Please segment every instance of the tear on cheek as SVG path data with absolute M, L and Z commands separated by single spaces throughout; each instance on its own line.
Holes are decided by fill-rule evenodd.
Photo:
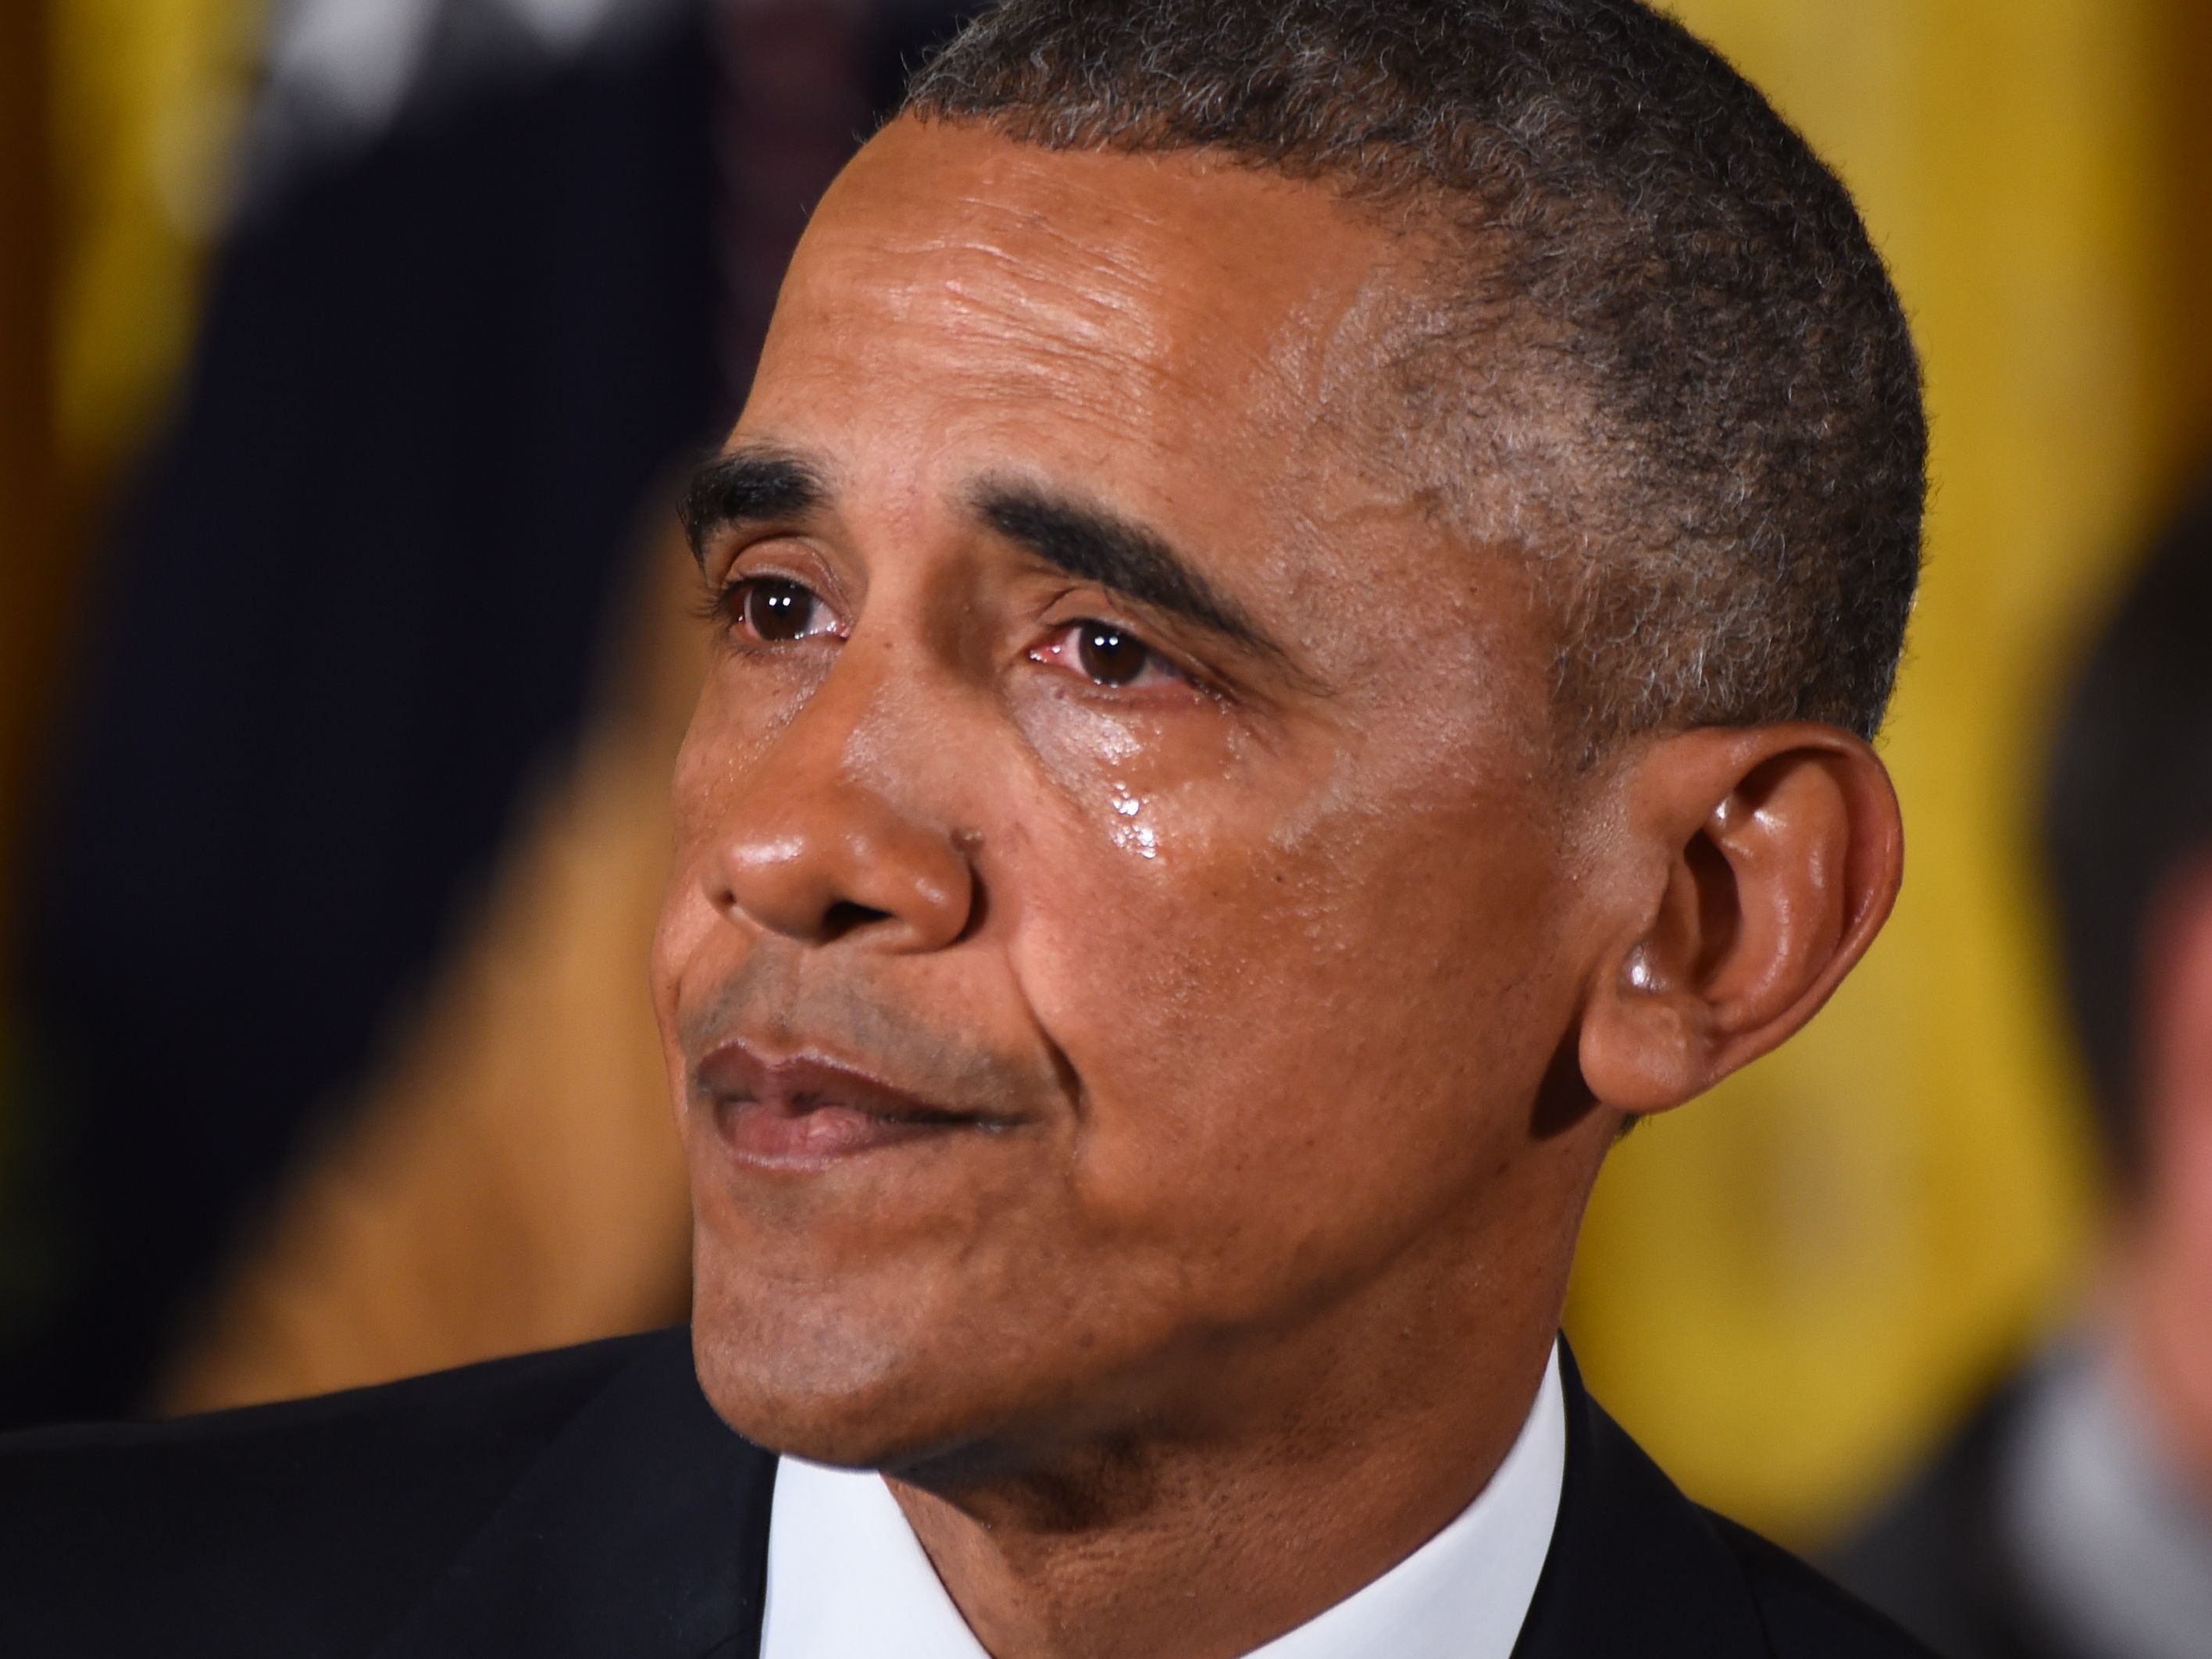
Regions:
M 1155 833 L 1150 827 L 1140 824 L 1117 825 L 1113 836 L 1116 847 L 1147 860 L 1155 860 L 1158 857 L 1158 841 Z
M 1125 785 L 1115 783 L 1110 806 L 1120 820 L 1110 831 L 1113 842 L 1121 849 L 1148 860 L 1158 859 L 1158 838 L 1152 828 L 1140 821 L 1146 804 L 1129 792 Z

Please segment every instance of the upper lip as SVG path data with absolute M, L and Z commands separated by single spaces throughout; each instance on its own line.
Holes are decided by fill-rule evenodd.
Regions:
M 892 1121 L 958 1123 L 997 1121 L 988 1113 L 939 1103 L 811 1049 L 771 1056 L 738 1038 L 716 1044 L 695 1066 L 695 1085 L 701 1093 L 717 1104 L 756 1103 L 794 1115 L 823 1107 L 845 1107 Z

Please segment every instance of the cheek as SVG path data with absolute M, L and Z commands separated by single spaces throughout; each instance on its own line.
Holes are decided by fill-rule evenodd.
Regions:
M 745 721 L 732 717 L 730 699 L 719 692 L 711 676 L 676 757 L 671 783 L 672 859 L 651 947 L 649 970 L 653 999 L 665 1046 L 674 1052 L 675 1023 L 687 975 L 727 929 L 714 898 L 720 885 L 716 871 L 718 827 L 726 821 L 726 807 L 758 748 L 758 734 L 748 735 Z
M 1084 1084 L 1086 1109 L 1078 1164 L 1089 1207 L 1117 1217 L 1128 1233 L 1185 1255 L 1238 1254 L 1261 1265 L 1308 1255 L 1349 1269 L 1419 1213 L 1450 1201 L 1494 1166 L 1551 1052 L 1540 918 L 1556 879 L 1527 812 L 1361 780 L 1340 764 L 1333 775 L 1260 804 L 1231 778 L 1129 795 L 1139 810 L 1124 813 L 1109 788 L 1060 847 L 1036 848 L 1063 878 L 1020 908 L 1015 963 L 1034 1009 Z
M 811 686 L 809 676 L 748 666 L 722 653 L 710 665 L 672 767 L 670 799 L 675 868 L 678 883 L 714 854 L 717 831 L 729 822 L 731 809 L 750 780 L 757 778 L 778 739 L 805 705 Z

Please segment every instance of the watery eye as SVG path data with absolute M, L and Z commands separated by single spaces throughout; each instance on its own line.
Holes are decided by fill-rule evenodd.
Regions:
M 775 578 L 759 578 L 746 582 L 738 600 L 738 614 L 744 627 L 761 641 L 776 642 L 796 641 L 822 631 L 820 619 L 823 608 L 815 594 L 797 582 Z
M 1083 672 L 1100 685 L 1125 686 L 1136 681 L 1152 663 L 1153 653 L 1141 641 L 1108 624 L 1082 623 L 1076 629 L 1077 658 Z
M 1083 619 L 1065 626 L 1031 654 L 1036 660 L 1055 664 L 1103 687 L 1119 688 L 1183 682 L 1187 678 L 1139 637 L 1115 624 L 1093 619 Z

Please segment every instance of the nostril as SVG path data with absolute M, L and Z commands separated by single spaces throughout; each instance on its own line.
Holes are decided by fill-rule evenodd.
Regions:
M 821 930 L 824 939 L 835 939 L 889 919 L 890 913 L 855 902 L 842 901 L 832 904 L 822 917 Z

